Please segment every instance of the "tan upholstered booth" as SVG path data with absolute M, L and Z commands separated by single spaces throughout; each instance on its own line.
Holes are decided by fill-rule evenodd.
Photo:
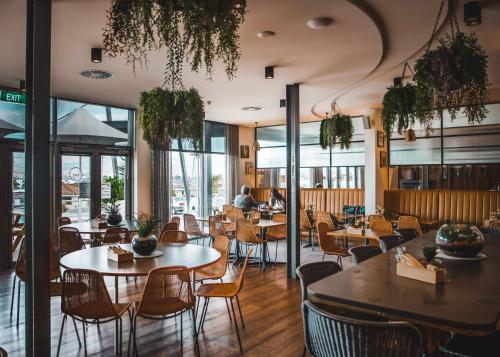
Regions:
M 261 187 L 257 188 L 251 188 L 251 194 L 257 201 L 264 202 L 268 202 L 270 198 L 271 194 L 271 188 L 267 187 Z M 286 189 L 280 188 L 278 188 L 278 190 L 285 198 L 286 196 Z
M 435 220 L 441 223 L 449 219 L 453 222 L 460 223 L 471 223 L 479 226 L 483 225 L 485 219 L 489 217 L 490 212 L 500 209 L 500 192 L 484 191 L 453 191 L 447 190 L 443 191 L 433 190 L 387 190 L 384 195 L 384 206 L 387 212 L 409 215 L 415 216 L 422 220 Z
M 300 191 L 300 208 L 303 209 L 307 208 L 308 205 L 312 204 L 315 211 L 325 211 L 326 205 L 326 189 L 318 188 L 301 188 Z
M 326 206 L 325 210 L 335 215 L 341 219 L 344 205 L 353 206 L 364 206 L 365 202 L 364 199 L 365 193 L 364 189 L 326 189 L 326 200 L 325 202 Z

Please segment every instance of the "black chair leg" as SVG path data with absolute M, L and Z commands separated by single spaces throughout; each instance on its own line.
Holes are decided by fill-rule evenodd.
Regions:
M 17 304 L 17 315 L 16 326 L 18 329 L 19 325 L 20 309 L 20 301 L 21 285 L 21 281 L 19 278 L 18 283 L 17 291 L 18 289 Z
M 194 308 L 192 310 L 191 308 L 192 323 L 192 327 L 193 337 L 195 340 L 195 350 L 196 356 L 199 356 L 200 354 L 199 350 L 198 337 L 196 324 L 196 320 Z
M 236 295 L 236 299 L 238 307 L 240 318 L 242 323 L 242 327 L 245 328 L 245 326 L 243 318 L 241 306 L 239 300 L 238 295 Z
M 14 301 L 15 295 L 16 281 L 17 279 L 15 275 L 14 274 L 13 283 L 12 292 L 11 303 L 10 316 L 12 316 L 13 312 Z
M 77 327 L 76 322 L 74 318 L 72 318 L 74 326 L 74 327 L 77 337 L 80 348 L 81 346 L 81 342 L 79 334 Z
M 204 311 L 202 316 L 202 320 L 200 326 L 203 331 L 204 326 L 204 322 L 205 322 L 208 309 L 208 305 L 209 305 L 210 298 L 206 298 L 206 303 L 204 307 Z
M 60 352 L 60 348 L 61 344 L 63 331 L 66 319 L 67 319 L 67 315 L 65 314 L 64 313 L 63 319 L 61 325 L 60 333 L 59 338 L 57 350 L 56 357 L 58 357 Z
M 87 356 L 87 352 L 86 337 L 86 322 L 84 319 L 82 323 L 83 331 L 84 348 L 84 355 Z
M 243 353 L 243 349 L 242 347 L 241 340 L 239 332 L 238 323 L 237 325 L 236 317 L 233 304 L 232 299 L 230 299 L 230 302 L 233 315 L 234 321 L 233 319 L 235 326 L 236 330 L 239 344 L 240 353 Z
M 325 254 L 324 252 L 322 259 L 323 262 L 325 258 L 325 256 L 326 252 Z

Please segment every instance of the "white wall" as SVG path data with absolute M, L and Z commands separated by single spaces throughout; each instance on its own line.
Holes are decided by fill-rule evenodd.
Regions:
M 151 153 L 148 144 L 142 139 L 143 131 L 138 127 L 136 127 L 135 136 L 136 134 L 135 142 L 136 144 L 134 153 L 133 174 L 135 179 L 134 184 L 134 203 L 132 209 L 134 213 L 140 212 L 151 213 L 152 208 L 151 176 L 152 165 L 151 160 Z

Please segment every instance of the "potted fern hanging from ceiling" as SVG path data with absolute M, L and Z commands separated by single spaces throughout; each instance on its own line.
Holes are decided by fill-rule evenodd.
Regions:
M 351 118 L 352 117 L 342 114 L 339 109 L 336 114 L 328 116 L 321 121 L 320 130 L 320 146 L 325 150 L 339 145 L 341 149 L 350 149 L 351 141 L 354 131 Z M 336 103 L 333 103 L 333 108 L 338 107 Z
M 441 4 L 431 37 L 424 55 L 419 58 L 414 67 L 415 72 L 414 77 L 416 88 L 415 113 L 427 133 L 431 130 L 432 122 L 437 115 L 442 116 L 443 111 L 448 111 L 452 121 L 455 117 L 461 108 L 470 125 L 479 124 L 486 116 L 487 88 L 489 84 L 487 73 L 487 55 L 479 43 L 474 33 L 464 33 L 460 31 L 453 2 L 448 0 L 442 0 Z M 448 2 L 448 11 L 451 33 L 440 39 L 435 49 L 430 49 L 431 43 L 436 31 L 438 22 L 446 2 Z

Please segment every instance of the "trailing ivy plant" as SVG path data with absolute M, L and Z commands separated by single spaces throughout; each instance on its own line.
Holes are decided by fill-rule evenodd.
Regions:
M 157 87 L 150 91 L 142 92 L 139 99 L 139 108 L 138 125 L 143 131 L 143 138 L 149 144 L 152 149 L 170 150 L 172 140 L 179 138 L 189 143 L 195 151 L 201 150 L 203 138 L 203 129 L 204 107 L 203 101 L 196 89 L 184 90 L 175 90 L 171 91 Z
M 351 119 L 349 116 L 338 113 L 322 120 L 320 128 L 320 144 L 323 150 L 324 149 L 332 148 L 338 144 L 341 149 L 349 149 L 354 130 Z
M 451 28 L 451 33 L 440 39 L 437 48 L 430 50 L 431 39 L 424 55 L 418 59 L 414 67 L 414 80 L 417 87 L 415 109 L 415 113 L 426 131 L 430 130 L 432 120 L 446 110 L 453 121 L 461 107 L 470 125 L 479 124 L 486 116 L 487 88 L 489 84 L 487 73 L 487 55 L 479 43 L 474 33 L 464 33 L 460 31 L 456 17 L 453 2 L 449 1 L 448 6 Z M 439 20 L 444 0 L 443 0 L 438 16 Z M 432 34 L 435 34 L 436 25 Z
M 413 127 L 416 119 L 414 112 L 414 108 L 416 96 L 416 86 L 410 83 L 397 85 L 390 86 L 383 98 L 383 107 L 382 111 L 383 127 L 389 138 L 396 127 L 399 134 Z
M 134 70 L 138 62 L 141 66 L 147 64 L 147 56 L 150 51 L 166 47 L 167 53 L 165 76 L 165 82 L 173 88 L 177 86 L 182 86 L 182 75 L 183 63 L 186 59 L 191 64 L 191 70 L 197 72 L 203 65 L 208 76 L 211 77 L 214 60 L 222 60 L 225 65 L 225 70 L 229 79 L 234 78 L 237 70 L 237 63 L 240 57 L 239 38 L 239 27 L 243 23 L 246 12 L 246 0 L 112 0 L 107 16 L 107 22 L 104 30 L 103 43 L 105 52 L 113 57 L 124 56 L 128 63 L 133 65 Z

